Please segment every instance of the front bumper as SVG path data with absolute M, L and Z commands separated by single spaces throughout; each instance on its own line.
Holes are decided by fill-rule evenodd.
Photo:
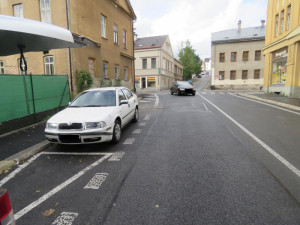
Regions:
M 196 91 L 192 89 L 187 89 L 183 90 L 178 90 L 180 94 L 186 95 L 190 94 L 195 95 Z
M 76 130 L 57 130 L 45 129 L 45 136 L 48 141 L 52 143 L 63 144 L 89 144 L 96 143 L 107 142 L 112 140 L 113 132 L 113 127 L 110 127 L 105 129 L 89 130 L 84 130 L 80 131 Z

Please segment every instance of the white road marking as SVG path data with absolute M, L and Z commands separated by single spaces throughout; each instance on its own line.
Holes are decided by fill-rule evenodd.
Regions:
M 120 161 L 123 156 L 124 156 L 125 152 L 116 152 L 107 160 L 110 161 Z
M 281 156 L 275 151 L 261 140 L 253 134 L 247 129 L 223 111 L 217 106 L 207 99 L 199 94 L 198 95 L 200 96 L 217 109 L 224 115 L 240 128 L 242 130 L 258 143 L 272 155 L 282 163 L 296 175 L 300 178 L 300 171 L 294 166 Z
M 15 214 L 15 220 L 17 220 L 42 203 L 67 186 L 76 180 L 83 175 L 88 171 L 92 169 L 101 163 L 112 155 L 112 153 L 106 153 L 101 154 L 104 155 L 103 157 L 92 164 L 88 166 L 70 178 L 55 188 L 32 203 Z
M 146 119 L 146 121 L 150 119 L 150 116 L 151 115 L 147 114 L 144 119 L 145 121 Z
M 98 190 L 99 188 L 106 179 L 109 174 L 107 173 L 96 173 L 95 175 L 84 188 L 85 189 L 89 189 Z
M 139 103 L 148 103 L 152 101 L 139 100 Z
M 146 123 L 139 123 L 139 126 L 146 126 Z
M 270 106 L 274 108 L 281 109 L 281 110 L 296 114 L 296 115 L 300 115 L 300 113 L 298 112 L 297 112 L 290 110 L 280 107 L 270 104 L 266 103 L 251 99 L 240 96 L 234 95 L 233 96 L 247 100 L 251 101 L 265 105 Z
M 141 133 L 142 129 L 136 129 L 131 133 L 137 134 Z
M 204 102 L 203 104 L 204 106 L 206 111 L 208 111 L 208 109 L 206 105 L 205 104 Z
M 224 93 L 223 92 L 219 92 L 219 94 L 223 95 Z
M 136 138 L 127 138 L 123 144 L 126 145 L 130 145 L 134 143 L 135 139 Z
M 155 94 L 156 100 L 154 106 L 154 107 L 158 107 L 159 103 L 159 98 L 157 94 Z
M 58 217 L 57 218 L 52 224 L 53 225 L 72 225 L 72 224 L 77 216 L 78 216 L 78 213 L 64 212 Z
M 215 93 L 213 92 L 209 93 L 212 95 L 215 95 Z
M 207 92 L 201 92 L 201 94 L 207 94 Z

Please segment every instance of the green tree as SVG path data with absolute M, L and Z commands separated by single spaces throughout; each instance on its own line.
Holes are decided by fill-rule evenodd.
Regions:
M 79 93 L 85 90 L 90 88 L 92 86 L 93 82 L 93 80 L 89 72 L 85 70 L 78 71 L 76 71 L 77 85 L 77 92 Z
M 182 44 L 182 48 L 179 53 L 179 60 L 183 65 L 183 78 L 184 80 L 188 80 L 191 79 L 192 75 L 193 74 L 197 74 L 201 73 L 202 62 L 199 56 L 196 54 L 194 49 L 193 49 L 189 40 L 188 39 L 185 43 L 185 47 L 183 42 Z

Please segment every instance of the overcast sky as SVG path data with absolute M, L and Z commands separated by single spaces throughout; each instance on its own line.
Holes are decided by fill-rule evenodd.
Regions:
M 211 33 L 228 29 L 233 29 L 237 28 L 238 21 L 242 20 L 242 27 L 246 27 L 261 26 L 261 20 L 266 20 L 267 14 L 267 0 L 130 0 L 137 17 L 135 24 L 134 23 L 138 37 L 144 37 L 162 35 L 169 35 L 175 57 L 177 57 L 178 51 L 180 50 L 182 41 L 190 40 L 191 43 L 196 52 L 202 59 L 211 55 Z

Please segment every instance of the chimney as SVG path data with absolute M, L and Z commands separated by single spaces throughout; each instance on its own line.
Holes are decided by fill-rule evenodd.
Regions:
M 238 22 L 238 31 L 242 30 L 241 29 L 241 26 L 242 22 L 240 19 Z
M 261 26 L 263 27 L 265 24 L 265 20 L 261 20 Z

